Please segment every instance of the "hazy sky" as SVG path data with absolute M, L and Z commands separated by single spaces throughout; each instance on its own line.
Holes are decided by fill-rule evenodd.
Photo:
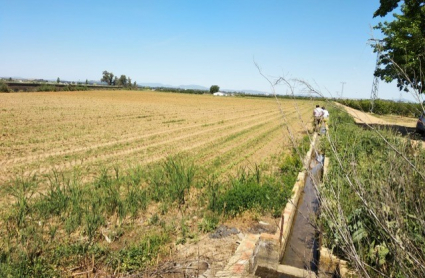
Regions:
M 358 98 L 370 98 L 376 57 L 367 42 L 372 36 L 379 37 L 379 32 L 370 28 L 383 19 L 372 19 L 373 12 L 379 7 L 379 0 L 148 0 L 0 0 L 0 77 L 13 77 L 55 79 L 82 81 L 100 79 L 105 69 L 117 75 L 125 74 L 140 83 L 151 83 L 156 82 L 175 86 L 193 84 L 209 87 L 216 83 L 221 89 L 270 91 L 269 83 L 258 73 L 253 61 L 259 64 L 264 74 L 273 79 L 281 76 L 306 80 L 322 91 L 327 96 L 340 96 L 344 82 L 343 97 Z M 388 85 L 380 82 L 379 98 L 395 99 L 401 96 L 395 84 Z M 277 93 L 284 93 L 288 90 L 280 85 Z M 403 98 L 412 99 L 408 93 L 402 93 Z

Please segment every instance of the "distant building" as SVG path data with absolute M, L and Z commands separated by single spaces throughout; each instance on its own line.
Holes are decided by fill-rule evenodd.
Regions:
M 217 92 L 212 95 L 216 96 L 227 96 L 227 94 L 222 92 Z

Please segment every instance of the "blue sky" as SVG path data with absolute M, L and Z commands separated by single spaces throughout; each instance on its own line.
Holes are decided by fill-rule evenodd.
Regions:
M 209 87 L 214 84 L 219 85 L 221 89 L 270 91 L 269 83 L 258 73 L 253 61 L 259 64 L 264 74 L 273 79 L 281 76 L 302 79 L 311 83 L 327 96 L 340 96 L 345 81 L 342 97 L 355 98 L 370 98 L 376 56 L 366 42 L 373 36 L 379 37 L 379 33 L 370 29 L 383 19 L 372 19 L 373 12 L 379 7 L 379 0 L 163 0 L 83 0 L 0 0 L 0 77 L 10 77 L 56 79 L 81 81 L 100 79 L 105 69 L 117 75 L 125 74 L 139 83 L 161 83 L 175 86 L 193 84 Z M 395 85 L 380 82 L 379 98 L 398 99 L 401 95 Z M 288 90 L 280 85 L 276 92 L 284 93 Z M 403 98 L 412 99 L 409 93 L 402 93 Z

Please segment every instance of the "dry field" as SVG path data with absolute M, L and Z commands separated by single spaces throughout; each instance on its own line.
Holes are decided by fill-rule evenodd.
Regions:
M 222 269 L 234 251 L 240 236 L 258 226 L 258 219 L 275 227 L 271 209 L 254 209 L 236 217 L 224 210 L 239 202 L 225 202 L 236 194 L 226 181 L 243 166 L 261 165 L 262 177 L 267 171 L 272 174 L 257 182 L 260 186 L 245 183 L 252 191 L 266 194 L 268 203 L 279 203 L 266 190 L 272 187 L 281 202 L 294 184 L 286 178 L 292 175 L 279 170 L 278 159 L 285 152 L 291 153 L 292 146 L 308 132 L 314 102 L 297 100 L 276 100 L 271 98 L 223 97 L 143 91 L 88 91 L 80 92 L 17 93 L 0 94 L 0 250 L 5 250 L 0 255 L 8 261 L 0 265 L 0 276 L 27 277 L 75 277 L 79 272 L 94 278 L 94 270 L 105 273 L 126 273 L 130 271 L 143 271 L 145 266 L 169 260 L 185 262 L 197 258 L 207 259 L 214 271 Z M 164 159 L 177 154 L 194 163 L 196 170 L 202 168 L 195 178 L 188 173 L 190 165 L 178 173 L 163 179 Z M 207 234 L 213 231 L 219 223 L 239 230 L 242 234 L 212 240 Z M 117 174 L 116 169 L 120 169 L 120 179 L 100 178 L 105 169 Z M 78 171 L 78 179 L 75 183 L 60 176 Z M 222 214 L 218 208 L 221 197 L 231 196 L 225 201 Z M 151 166 L 152 172 L 134 171 L 139 166 Z M 34 174 L 37 178 L 36 185 L 28 181 Z M 149 175 L 139 179 L 140 173 Z M 60 178 L 55 181 L 55 171 Z
M 185 152 L 197 162 L 205 166 L 213 166 L 216 172 L 220 174 L 230 171 L 244 164 L 260 163 L 269 157 L 291 146 L 288 130 L 298 139 L 307 132 L 306 125 L 310 124 L 310 116 L 313 105 L 312 101 L 289 100 L 279 101 L 285 116 L 281 114 L 278 102 L 274 99 L 226 97 L 217 97 L 206 95 L 175 94 L 146 91 L 91 91 L 81 92 L 14 93 L 0 95 L 0 182 L 4 183 L 19 176 L 41 175 L 57 171 L 71 171 L 77 167 L 87 178 L 98 173 L 101 168 L 110 168 L 118 166 L 122 169 L 136 165 L 143 165 L 159 161 L 167 156 Z

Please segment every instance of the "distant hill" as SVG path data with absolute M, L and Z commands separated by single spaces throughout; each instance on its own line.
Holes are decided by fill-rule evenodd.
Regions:
M 182 85 L 176 86 L 167 84 L 159 83 L 152 83 L 147 82 L 143 83 L 138 83 L 138 86 L 146 87 L 150 87 L 155 88 L 155 87 L 174 88 L 185 89 L 200 90 L 209 90 L 209 88 L 203 86 L 191 84 L 189 85 Z
M 177 87 L 180 88 L 185 89 L 200 90 L 207 90 L 208 92 L 209 88 L 203 86 L 197 85 L 181 85 Z
M 400 99 L 393 99 L 393 101 L 397 102 L 412 103 L 416 103 L 415 101 L 403 98 L 398 98 Z
M 245 92 L 247 94 L 254 94 L 267 95 L 271 93 L 262 91 L 255 90 L 251 90 L 248 89 L 244 90 L 239 90 L 237 91 Z
M 161 87 L 172 88 L 177 86 L 175 86 L 159 83 L 152 83 L 146 82 L 144 83 L 137 83 L 138 86 L 145 87 Z
M 176 85 L 171 85 L 167 84 L 152 82 L 145 82 L 141 83 L 137 83 L 138 86 L 143 87 L 149 87 L 154 88 L 158 87 L 167 88 L 171 88 L 191 90 L 196 90 L 209 91 L 209 88 L 201 85 L 192 84 L 175 86 Z M 250 89 L 242 90 L 226 89 L 222 89 L 219 91 L 228 92 L 232 92 L 259 95 L 270 95 L 270 92 L 267 92 L 255 90 L 248 90 Z M 78 83 L 85 84 L 85 80 L 74 81 L 70 81 L 62 79 L 60 79 L 60 83 Z M 106 85 L 106 83 L 99 80 L 88 80 L 88 84 Z M 20 80 L 24 81 L 33 81 L 37 79 L 17 77 L 15 75 L 12 79 L 16 81 Z M 44 81 L 52 82 L 56 82 L 56 79 L 52 80 L 53 79 L 44 79 Z M 10 77 L 0 77 L 6 80 Z M 36 80 L 41 80 L 40 78 Z

